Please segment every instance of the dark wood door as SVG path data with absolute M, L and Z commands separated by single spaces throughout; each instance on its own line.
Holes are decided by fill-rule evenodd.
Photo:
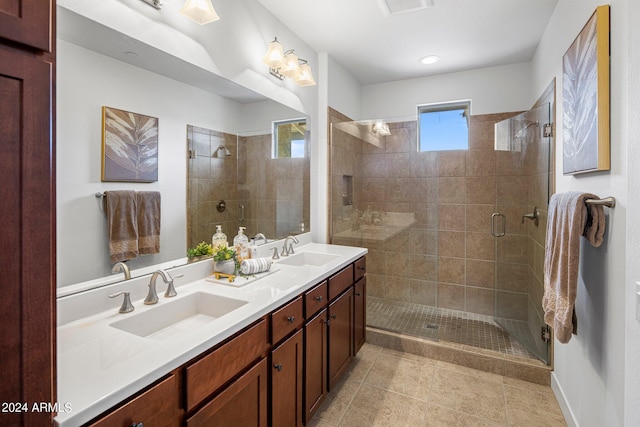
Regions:
M 50 0 L 0 0 L 0 38 L 2 38 L 44 51 L 51 51 L 50 38 L 53 12 L 55 7 L 55 2 Z
M 304 398 L 305 416 L 304 420 L 307 425 L 313 416 L 313 415 L 324 399 L 327 393 L 327 309 L 324 309 L 316 316 L 305 324 L 304 331 L 304 385 L 305 393 Z
M 331 390 L 348 366 L 351 361 L 353 352 L 353 327 L 354 323 L 353 310 L 353 287 L 350 287 L 347 291 L 333 301 L 329 307 L 328 345 L 329 353 L 328 363 L 329 381 L 329 391 Z
M 354 288 L 354 354 L 356 354 L 365 342 L 366 338 L 366 278 L 363 277 L 355 283 Z
M 267 427 L 268 416 L 267 411 L 267 393 L 268 389 L 267 382 L 268 371 L 266 358 L 264 358 L 246 373 L 226 388 L 212 400 L 187 420 L 186 427 L 234 426 L 251 427 Z
M 53 130 L 52 64 L 43 61 L 35 55 L 4 46 L 0 43 L 0 199 L 2 203 L 0 210 L 0 269 L 2 273 L 2 297 L 0 301 L 0 316 L 3 322 L 0 331 L 0 361 L 3 371 L 0 387 L 0 401 L 5 402 L 24 402 L 30 405 L 55 401 L 55 170 Z M 2 413 L 0 425 L 51 425 L 51 412 L 33 412 L 30 407 L 27 413 Z
M 272 426 L 285 427 L 302 427 L 303 409 L 302 401 L 303 381 L 303 331 L 300 330 L 272 351 L 271 386 L 271 406 Z

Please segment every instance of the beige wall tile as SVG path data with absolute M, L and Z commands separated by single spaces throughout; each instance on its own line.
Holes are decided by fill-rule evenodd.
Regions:
M 443 151 L 438 153 L 438 177 L 465 177 L 466 161 L 466 151 L 457 151 Z
M 468 259 L 466 261 L 466 285 L 471 286 L 488 288 L 493 289 L 496 281 L 496 267 L 494 261 L 488 261 Z
M 491 289 L 478 288 L 467 286 L 466 289 L 466 311 L 469 312 L 493 316 L 495 311 L 495 292 Z
M 464 258 L 465 254 L 465 232 L 461 231 L 444 231 L 442 230 L 437 233 L 438 239 L 438 255 L 442 257 L 453 257 Z
M 465 300 L 465 291 L 464 286 L 455 285 L 443 283 L 438 283 L 438 307 L 459 310 L 464 310 Z
M 465 183 L 465 178 L 461 177 L 442 177 L 438 179 L 438 203 L 464 203 L 466 194 Z
M 486 260 L 495 260 L 495 237 L 488 233 L 481 233 L 467 232 L 466 243 L 466 256 L 471 259 Z
M 455 258 L 439 256 L 438 259 L 438 282 L 443 283 L 458 284 L 463 285 L 465 282 L 465 258 Z
M 482 150 L 472 149 L 467 152 L 466 176 L 494 176 L 496 172 L 495 150 Z
M 466 227 L 466 206 L 463 204 L 440 204 L 438 207 L 438 214 L 439 230 L 453 230 L 464 231 Z

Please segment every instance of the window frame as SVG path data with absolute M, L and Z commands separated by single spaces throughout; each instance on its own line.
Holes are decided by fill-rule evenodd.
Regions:
M 425 104 L 417 105 L 417 142 L 416 146 L 417 152 L 430 152 L 445 151 L 468 150 L 470 146 L 470 127 L 471 105 L 471 99 L 463 99 L 461 100 Z M 466 110 L 467 130 L 466 148 L 455 148 L 434 150 L 424 149 L 426 150 L 421 149 L 421 135 L 423 131 L 421 124 L 421 114 L 426 113 L 451 111 L 454 110 Z
M 272 159 L 293 159 L 308 158 L 308 150 L 307 131 L 308 121 L 307 117 L 299 117 L 290 119 L 276 120 L 272 121 L 272 140 L 271 155 Z M 303 156 L 299 157 L 295 157 L 291 156 L 287 157 L 280 157 L 278 154 L 279 143 L 278 138 L 278 132 L 279 126 L 284 125 L 295 123 L 299 123 L 300 122 L 304 122 L 305 126 L 305 133 L 303 134 L 304 148 Z

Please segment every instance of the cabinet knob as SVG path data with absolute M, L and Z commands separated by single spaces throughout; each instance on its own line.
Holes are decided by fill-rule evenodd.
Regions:
M 323 296 L 316 296 L 315 299 L 317 301 L 321 301 L 323 300 Z
M 360 296 L 361 295 L 358 291 L 357 293 L 356 291 L 355 296 Z
M 364 268 L 366 267 L 359 266 L 358 265 L 357 269 L 363 271 L 367 270 Z
M 279 372 L 280 372 L 282 368 L 282 364 L 274 364 L 273 367 Z
M 290 323 L 294 323 L 295 319 L 295 316 L 289 316 L 291 317 L 287 317 L 287 319 Z
M 331 317 L 330 318 L 335 320 L 337 316 L 334 314 L 329 316 Z
M 143 424 L 144 423 L 134 423 L 136 422 L 132 423 L 131 427 L 144 427 Z

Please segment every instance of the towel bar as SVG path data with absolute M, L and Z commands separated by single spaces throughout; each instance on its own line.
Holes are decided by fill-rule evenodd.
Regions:
M 615 207 L 615 198 L 613 197 L 605 197 L 607 198 L 599 199 L 587 199 L 585 200 L 585 204 L 590 205 L 602 205 L 611 208 Z
M 102 198 L 106 196 L 106 193 L 102 193 L 98 192 L 99 193 L 95 193 L 95 197 L 98 198 Z

